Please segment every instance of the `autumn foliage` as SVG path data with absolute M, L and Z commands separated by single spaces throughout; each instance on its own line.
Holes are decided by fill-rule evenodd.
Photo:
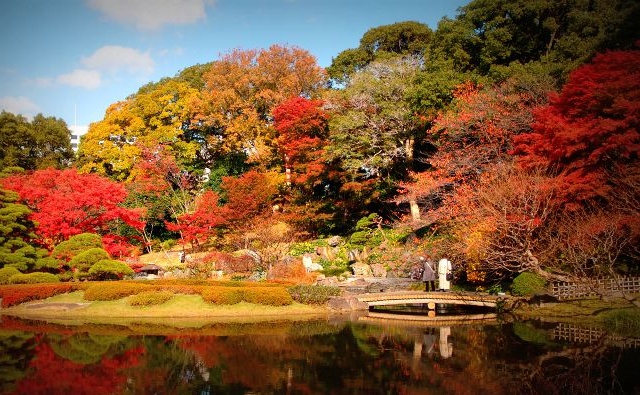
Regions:
M 32 209 L 31 219 L 37 223 L 36 233 L 41 244 L 50 248 L 74 235 L 85 233 L 98 233 L 106 235 L 111 234 L 111 226 L 119 221 L 139 230 L 144 225 L 140 220 L 140 211 L 120 207 L 126 196 L 126 191 L 122 185 L 94 174 L 82 174 L 73 169 L 61 170 L 47 169 L 25 174 L 14 175 L 2 180 L 2 185 L 6 188 L 16 191 L 24 203 Z
M 556 176 L 557 190 L 563 202 L 572 208 L 597 198 L 606 198 L 615 191 L 615 186 L 608 182 L 611 172 L 618 170 L 615 166 L 637 165 L 640 147 L 640 50 L 628 51 L 613 51 L 597 55 L 592 62 L 581 67 L 574 71 L 560 93 L 552 96 L 549 105 L 536 111 L 532 132 L 516 137 L 514 154 L 519 156 L 519 163 L 528 168 L 541 167 Z
M 274 126 L 279 134 L 277 141 L 280 151 L 284 154 L 286 170 L 291 173 L 292 182 L 302 184 L 316 180 L 321 176 L 326 167 L 322 157 L 328 134 L 328 114 L 321 109 L 322 101 L 316 100 L 310 100 L 300 97 L 294 97 L 276 107 L 273 112 L 274 118 Z

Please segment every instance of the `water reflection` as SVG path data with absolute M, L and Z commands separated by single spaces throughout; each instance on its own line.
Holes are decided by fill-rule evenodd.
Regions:
M 380 320 L 370 322 L 342 317 L 308 322 L 272 322 L 260 324 L 216 324 L 194 330 L 159 327 L 86 325 L 70 327 L 3 317 L 0 328 L 0 388 L 3 394 L 400 394 L 557 394 L 640 394 L 640 379 L 637 374 L 640 340 L 617 338 L 601 331 L 563 325 L 534 326 L 528 323 L 473 322 L 455 325 L 432 325 Z

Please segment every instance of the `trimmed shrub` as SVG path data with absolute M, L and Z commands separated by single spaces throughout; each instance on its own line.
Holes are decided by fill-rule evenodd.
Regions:
M 9 285 L 0 287 L 0 298 L 2 298 L 2 307 L 8 307 L 31 301 L 45 299 L 60 294 L 71 292 L 75 290 L 75 286 L 73 284 L 65 283 L 48 283 L 50 284 L 27 285 Z
M 74 257 L 84 251 L 94 248 L 102 248 L 103 246 L 101 236 L 91 233 L 83 233 L 71 237 L 67 240 L 60 243 L 53 249 L 51 256 L 57 259 L 60 259 L 66 262 L 70 261 Z
M 288 291 L 292 298 L 297 302 L 305 304 L 324 304 L 332 297 L 341 295 L 342 291 L 340 288 L 327 286 L 315 285 L 296 285 L 288 288 Z
M 284 287 L 249 287 L 245 288 L 244 299 L 247 302 L 257 304 L 273 306 L 283 306 L 292 304 L 294 300 Z
M 116 280 L 121 279 L 125 276 L 133 276 L 134 272 L 128 265 L 123 262 L 115 260 L 103 259 L 92 265 L 88 272 L 91 277 L 97 280 Z
M 60 282 L 60 279 L 55 275 L 50 273 L 40 272 L 35 272 L 31 273 L 25 274 L 20 273 L 12 276 L 8 280 L 10 284 L 30 284 L 49 283 L 53 283 Z
M 511 290 L 514 295 L 521 296 L 530 296 L 543 293 L 546 291 L 546 281 L 541 277 L 533 273 L 523 272 L 518 275 L 513 281 L 511 286 Z
M 139 307 L 160 305 L 166 302 L 171 299 L 175 295 L 171 292 L 167 291 L 146 291 L 130 296 L 128 299 L 128 303 L 132 306 L 139 306 Z
M 237 287 L 210 287 L 203 290 L 201 295 L 204 301 L 219 305 L 233 305 L 239 303 L 243 300 L 244 296 L 244 289 Z
M 13 276 L 14 275 L 22 273 L 16 268 L 11 266 L 5 266 L 7 267 L 0 268 L 0 285 L 7 284 L 9 283 L 9 278 Z
M 149 285 L 140 283 L 124 283 L 117 282 L 113 283 L 100 283 L 92 284 L 85 289 L 84 299 L 88 301 L 109 301 L 121 299 L 125 297 L 137 294 L 151 289 Z
M 109 255 L 104 249 L 100 248 L 92 248 L 81 252 L 70 260 L 68 265 L 73 269 L 77 270 L 80 273 L 87 273 L 90 268 L 96 263 L 102 260 L 106 260 L 111 259 Z

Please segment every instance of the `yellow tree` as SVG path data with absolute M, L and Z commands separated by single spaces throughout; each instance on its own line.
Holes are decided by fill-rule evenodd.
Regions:
M 234 50 L 212 63 L 211 69 L 203 76 L 206 82 L 200 103 L 198 120 L 208 130 L 207 145 L 216 154 L 242 151 L 248 154 L 251 162 L 262 163 L 272 157 L 275 132 L 272 126 L 272 110 L 279 104 L 292 97 L 298 96 L 313 97 L 324 85 L 326 81 L 325 73 L 310 53 L 300 48 L 275 45 L 265 50 Z
M 92 124 L 83 139 L 78 152 L 80 169 L 84 172 L 94 172 L 108 176 L 117 180 L 126 180 L 131 178 L 131 170 L 144 149 L 152 148 L 159 145 L 169 148 L 179 161 L 189 161 L 195 157 L 198 144 L 184 138 L 184 129 L 193 117 L 191 108 L 200 92 L 183 82 L 179 82 L 174 79 L 167 79 L 155 84 L 150 84 L 143 87 L 135 94 L 123 101 L 111 105 L 107 110 L 103 120 Z

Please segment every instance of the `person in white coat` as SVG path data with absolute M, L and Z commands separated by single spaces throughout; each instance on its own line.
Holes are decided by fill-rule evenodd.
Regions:
M 452 265 L 450 261 L 446 258 L 442 258 L 438 263 L 438 286 L 440 291 L 445 291 L 450 289 L 451 283 L 447 278 L 447 273 L 452 273 Z

